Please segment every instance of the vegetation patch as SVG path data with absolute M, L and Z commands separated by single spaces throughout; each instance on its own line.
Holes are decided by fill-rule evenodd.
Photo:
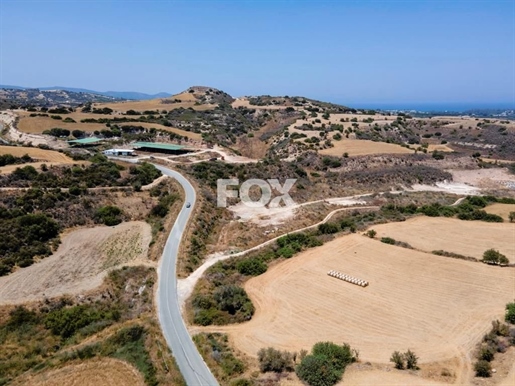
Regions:
M 231 348 L 229 344 L 227 335 L 218 333 L 201 333 L 193 336 L 193 340 L 197 348 L 204 359 L 217 379 L 227 384 L 232 380 L 235 380 L 245 372 L 246 366 L 244 362 L 240 359 L 237 356 Z
M 5 307 L 0 315 L 0 384 L 9 383 L 25 372 L 37 372 L 47 368 L 59 367 L 71 361 L 80 360 L 96 357 L 113 357 L 132 363 L 143 375 L 147 385 L 168 384 L 184 384 L 170 353 L 161 353 L 160 359 L 152 352 L 157 348 L 149 346 L 149 342 L 156 339 L 152 310 L 153 286 L 156 279 L 156 274 L 154 268 L 140 267 L 126 267 L 110 272 L 101 291 L 89 294 L 76 300 L 66 297 L 45 300 L 32 306 Z M 84 340 L 104 330 L 108 333 L 89 339 L 89 343 L 83 344 Z M 165 374 L 164 367 L 168 369 Z
M 314 345 L 310 354 L 303 357 L 300 363 L 296 368 L 296 373 L 301 380 L 312 386 L 326 386 L 333 385 L 339 382 L 345 370 L 346 366 L 354 362 L 358 359 L 358 352 L 352 349 L 348 344 L 338 345 L 331 342 L 319 342 Z
M 205 275 L 201 285 L 197 286 L 195 291 L 189 303 L 193 313 L 193 323 L 203 325 L 237 323 L 250 320 L 254 312 L 254 307 L 246 292 L 241 286 L 244 281 L 253 276 L 257 276 L 266 272 L 268 265 L 278 259 L 286 259 L 305 249 L 323 244 L 314 234 L 300 233 L 295 233 L 280 237 L 272 247 L 246 257 L 233 258 L 219 262 L 209 268 Z

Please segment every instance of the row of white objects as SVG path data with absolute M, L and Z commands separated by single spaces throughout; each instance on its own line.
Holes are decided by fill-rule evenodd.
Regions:
M 350 276 L 334 270 L 330 270 L 328 273 L 329 276 L 337 278 L 344 281 L 364 287 L 368 286 L 369 284 L 367 281 Z

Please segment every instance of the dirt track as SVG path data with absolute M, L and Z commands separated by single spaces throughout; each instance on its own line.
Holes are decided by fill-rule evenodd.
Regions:
M 28 267 L 20 269 L 12 274 L 0 278 L 0 304 L 10 304 L 36 300 L 58 296 L 65 294 L 75 294 L 90 290 L 100 285 L 107 271 L 116 266 L 133 262 L 146 262 L 146 257 L 151 236 L 149 223 L 141 222 L 127 222 L 114 227 L 98 227 L 73 231 L 62 238 L 62 243 L 56 253 Z
M 264 274 L 248 281 L 245 286 L 256 307 L 256 313 L 251 321 L 242 325 L 216 328 L 230 333 L 237 348 L 254 357 L 260 348 L 269 346 L 295 351 L 309 348 L 318 341 L 347 342 L 360 350 L 360 358 L 364 361 L 387 363 L 393 350 L 413 349 L 419 356 L 421 364 L 466 356 L 491 325 L 492 319 L 503 317 L 504 305 L 515 297 L 515 270 L 488 266 L 482 264 L 437 256 L 388 245 L 361 235 L 351 235 L 342 237 L 277 265 Z M 329 277 L 326 272 L 332 268 L 370 282 L 369 287 L 363 288 Z

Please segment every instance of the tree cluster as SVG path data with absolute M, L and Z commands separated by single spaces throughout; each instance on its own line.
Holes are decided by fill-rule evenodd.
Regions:
M 319 342 L 314 345 L 310 354 L 303 357 L 300 363 L 296 368 L 296 373 L 299 378 L 311 386 L 328 386 L 336 384 L 340 381 L 346 366 L 357 360 L 358 355 L 356 351 L 351 349 L 348 344 L 338 345 L 331 342 Z

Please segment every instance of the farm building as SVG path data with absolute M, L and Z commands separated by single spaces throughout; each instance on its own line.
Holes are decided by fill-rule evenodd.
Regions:
M 136 142 L 132 144 L 133 148 L 143 151 L 148 152 L 159 153 L 176 154 L 174 155 L 189 153 L 193 150 L 181 145 L 163 143 L 143 142 Z
M 95 137 L 89 137 L 85 138 L 67 141 L 72 146 L 78 146 L 82 147 L 89 146 L 94 146 L 98 144 L 103 141 L 102 139 Z
M 134 156 L 135 154 L 135 150 L 129 149 L 110 149 L 103 151 L 103 154 L 107 156 Z

